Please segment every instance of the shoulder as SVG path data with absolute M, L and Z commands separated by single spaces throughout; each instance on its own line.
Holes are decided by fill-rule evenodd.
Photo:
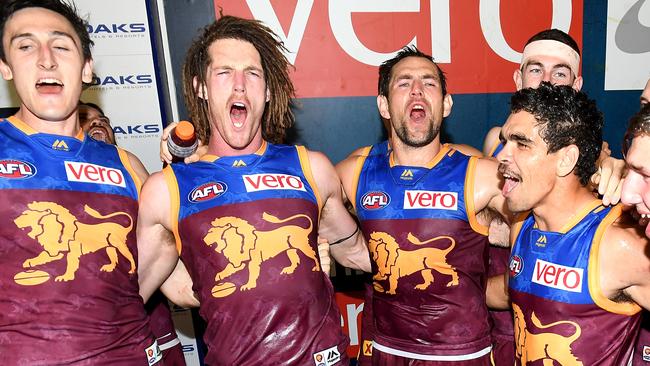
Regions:
M 644 235 L 642 227 L 637 224 L 627 212 L 622 212 L 618 218 L 606 227 L 605 226 L 602 238 L 602 243 L 609 249 L 613 251 L 619 251 L 630 254 L 634 253 L 641 254 L 645 257 L 645 250 L 649 240 Z M 617 206 L 611 210 L 619 210 L 621 206 Z

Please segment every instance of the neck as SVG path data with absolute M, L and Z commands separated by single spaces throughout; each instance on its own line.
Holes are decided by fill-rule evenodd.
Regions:
M 583 211 L 586 206 L 598 198 L 587 188 L 577 184 L 569 187 L 559 188 L 555 189 L 546 197 L 542 203 L 533 209 L 533 214 L 538 228 L 544 231 L 560 232 L 567 224 Z
M 261 136 L 255 138 L 246 145 L 240 148 L 229 144 L 217 133 L 213 133 L 210 138 L 208 149 L 208 154 L 222 157 L 229 156 L 247 155 L 256 153 L 264 143 L 264 141 Z
M 60 121 L 51 121 L 40 118 L 29 111 L 25 106 L 22 106 L 16 114 L 16 117 L 37 132 L 72 137 L 77 136 L 80 130 L 80 126 L 76 109 L 73 113 L 65 119 Z
M 394 138 L 389 139 L 392 149 L 393 160 L 396 165 L 413 166 L 423 167 L 428 165 L 436 156 L 440 151 L 442 146 L 438 135 L 430 144 L 420 147 L 414 147 L 407 145 L 403 142 L 393 133 Z

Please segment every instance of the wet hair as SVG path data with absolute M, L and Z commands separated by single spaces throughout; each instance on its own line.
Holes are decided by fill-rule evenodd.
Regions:
M 87 102 L 79 101 L 79 106 L 87 106 L 95 109 L 100 112 L 101 116 L 105 116 L 105 114 L 103 110 L 96 104 L 91 102 Z
M 511 113 L 522 111 L 532 114 L 536 120 L 540 135 L 547 145 L 549 153 L 553 153 L 569 145 L 576 145 L 579 150 L 579 157 L 574 170 L 582 185 L 586 186 L 590 178 L 597 171 L 596 162 L 599 156 L 602 144 L 602 129 L 604 121 L 602 113 L 598 109 L 594 101 L 583 92 L 577 91 L 570 86 L 562 85 L 554 86 L 547 82 L 542 82 L 538 88 L 526 88 L 515 93 L 511 99 Z
M 536 41 L 545 40 L 551 40 L 559 42 L 564 44 L 568 46 L 578 53 L 578 56 L 581 56 L 581 52 L 577 43 L 570 35 L 565 32 L 558 29 L 548 29 L 540 32 L 534 35 L 526 42 L 526 46 L 531 43 Z
M 65 18 L 72 26 L 75 32 L 79 38 L 84 60 L 89 60 L 92 58 L 91 47 L 95 44 L 90 38 L 88 31 L 88 22 L 81 18 L 77 13 L 77 9 L 74 3 L 61 0 L 9 0 L 0 7 L 0 42 L 3 38 L 6 24 L 13 14 L 25 8 L 43 8 L 59 14 Z M 4 47 L 0 45 L 0 59 L 6 62 L 6 57 Z
M 189 48 L 183 67 L 183 88 L 185 101 L 196 130 L 197 136 L 205 142 L 209 138 L 211 128 L 209 114 L 208 102 L 200 97 L 198 89 L 202 85 L 207 85 L 206 74 L 211 61 L 208 50 L 215 41 L 223 39 L 233 39 L 247 42 L 254 46 L 260 56 L 266 86 L 269 91 L 270 99 L 266 106 L 262 119 L 262 135 L 265 140 L 275 143 L 282 143 L 286 135 L 286 130 L 291 127 L 295 119 L 291 107 L 295 91 L 289 75 L 290 64 L 282 52 L 287 50 L 272 30 L 259 21 L 246 19 L 230 16 L 222 16 L 220 19 L 205 27 Z M 197 87 L 194 86 L 194 77 L 197 81 Z
M 625 134 L 623 145 L 623 155 L 626 155 L 632 143 L 633 139 L 639 136 L 650 136 L 650 103 L 648 103 L 643 105 L 639 111 L 631 117 L 628 127 Z
M 435 62 L 432 56 L 426 54 L 417 49 L 415 46 L 406 46 L 399 51 L 396 56 L 382 63 L 379 68 L 378 94 L 387 97 L 389 93 L 390 80 L 393 68 L 395 65 L 405 58 L 410 57 L 419 57 L 427 59 L 433 63 L 438 71 L 443 96 L 447 94 L 447 88 L 445 75 L 441 68 Z

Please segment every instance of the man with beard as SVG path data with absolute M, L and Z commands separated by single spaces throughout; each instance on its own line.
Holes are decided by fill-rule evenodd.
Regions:
M 378 106 L 381 116 L 390 122 L 390 148 L 384 143 L 357 151 L 337 165 L 344 189 L 357 214 L 373 260 L 373 314 L 375 330 L 372 357 L 373 365 L 407 365 L 415 362 L 419 365 L 490 365 L 491 341 L 486 302 L 487 273 L 487 228 L 476 221 L 476 214 L 487 208 L 502 212 L 503 207 L 495 161 L 466 156 L 438 140 L 442 119 L 451 112 L 453 101 L 447 92 L 444 74 L 429 56 L 409 46 L 380 66 Z M 498 283 L 491 283 L 490 289 L 498 291 Z
M 102 141 L 111 144 L 116 145 L 114 132 L 110 124 L 110 120 L 99 106 L 93 103 L 87 102 L 79 102 L 78 111 L 81 127 L 86 134 L 98 141 Z
M 567 365 L 624 365 L 630 360 L 639 324 L 641 307 L 650 308 L 650 261 L 645 252 L 648 241 L 619 206 L 606 207 L 596 198 L 587 186 L 591 175 L 596 171 L 596 163 L 602 142 L 602 115 L 586 95 L 567 86 L 554 86 L 544 82 L 536 89 L 522 89 L 511 98 L 511 113 L 501 132 L 504 147 L 497 157 L 500 163 L 499 170 L 505 181 L 503 191 L 508 209 L 514 212 L 527 212 L 513 226 L 511 232 L 512 250 L 509 275 L 509 292 L 515 319 L 516 365 L 524 365 L 539 362 Z

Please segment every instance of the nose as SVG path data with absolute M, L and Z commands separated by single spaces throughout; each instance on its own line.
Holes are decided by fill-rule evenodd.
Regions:
M 547 82 L 551 82 L 552 80 L 552 73 L 550 72 L 544 72 L 543 77 L 543 81 Z
M 39 53 L 39 57 L 38 62 L 40 67 L 46 70 L 52 70 L 57 67 L 57 63 L 51 49 L 48 47 L 41 47 Z
M 501 163 L 510 163 L 512 160 L 511 148 L 511 144 L 509 144 L 506 140 L 505 144 L 502 142 L 499 143 L 503 146 L 501 150 L 496 156 L 497 161 Z
M 642 202 L 642 198 L 640 192 L 639 185 L 642 184 L 642 177 L 636 172 L 630 170 L 627 175 L 623 182 L 621 194 L 621 202 L 627 205 L 634 205 Z
M 234 83 L 233 88 L 235 92 L 243 93 L 246 91 L 245 82 L 245 72 L 240 70 L 236 70 L 234 73 Z
M 421 80 L 416 80 L 418 79 L 414 80 L 412 84 L 411 89 L 410 95 L 413 96 L 422 96 L 423 84 Z

